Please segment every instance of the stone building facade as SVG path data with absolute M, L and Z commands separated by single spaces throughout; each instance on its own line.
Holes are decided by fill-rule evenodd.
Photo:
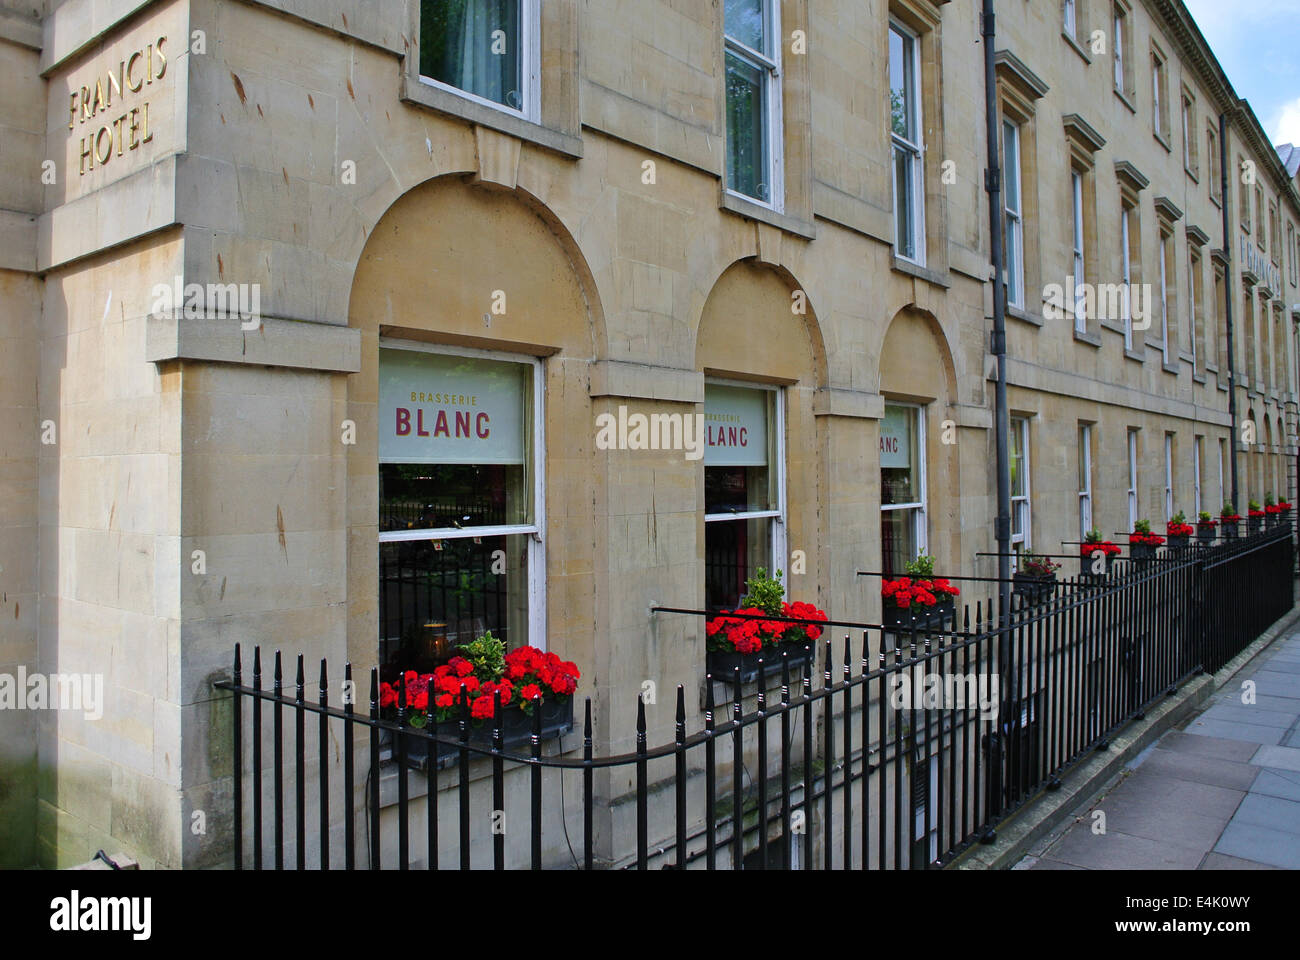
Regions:
M 0 671 L 102 676 L 102 718 L 75 710 L 0 710 L 0 853 L 9 864 L 70 865 L 111 847 L 163 868 L 229 862 L 229 702 L 214 692 L 238 641 L 366 670 L 407 657 L 423 622 L 443 618 L 441 640 L 486 629 L 557 652 L 580 667 L 604 750 L 630 750 L 637 701 L 648 679 L 662 692 L 648 711 L 651 743 L 672 739 L 672 688 L 686 685 L 690 727 L 699 726 L 705 645 L 702 619 L 649 611 L 731 603 L 758 566 L 785 570 L 788 591 L 841 619 L 880 622 L 877 572 L 924 550 L 951 574 L 993 574 L 995 485 L 983 50 L 975 9 L 945 0 L 530 0 L 368 3 L 357 0 L 2 0 L 4 178 L 0 179 L 0 399 Z M 1177 0 L 999 0 L 997 81 L 1008 177 L 1008 337 L 1017 549 L 1062 553 L 1092 525 L 1108 533 L 1223 504 L 1235 455 L 1244 499 L 1295 493 L 1298 188 Z M 705 417 L 703 450 L 599 442 L 600 417 Z M 1106 288 L 1127 280 L 1151 290 L 1144 317 L 1105 307 Z M 1237 414 L 1254 432 L 1230 434 L 1226 304 L 1233 306 Z M 1224 235 L 1218 152 L 1220 115 L 1228 120 L 1229 231 Z M 450 569 L 457 577 L 456 622 L 427 596 Z M 1076 313 L 1074 276 L 1101 294 Z M 601 830 L 616 837 L 623 814 L 609 803 Z M 598 788 L 607 801 L 627 789 L 611 775 Z

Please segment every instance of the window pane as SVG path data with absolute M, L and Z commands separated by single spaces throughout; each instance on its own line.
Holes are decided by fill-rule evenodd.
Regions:
M 479 464 L 405 464 L 385 463 L 380 465 L 380 530 L 464 528 L 482 526 L 527 524 L 531 522 L 531 492 L 523 465 Z
M 909 151 L 896 146 L 894 150 L 895 170 L 895 190 L 896 250 L 899 255 L 912 259 L 916 258 L 916 248 L 914 234 L 915 210 L 913 192 L 914 182 L 912 172 L 913 156 Z
M 761 53 L 768 54 L 765 35 L 764 8 L 764 0 L 726 0 L 724 11 L 724 29 L 727 36 Z
M 1087 429 L 1080 429 L 1078 437 L 1078 449 L 1077 453 L 1078 471 L 1078 489 L 1081 493 L 1089 491 L 1090 486 L 1089 479 L 1089 437 Z
M 890 100 L 892 129 L 895 134 L 915 143 L 915 70 L 914 66 L 915 40 L 891 28 L 890 35 Z
M 1005 252 L 1005 268 L 1008 302 L 1014 305 L 1019 305 L 1021 300 L 1020 292 L 1021 288 L 1020 267 L 1022 257 L 1020 247 L 1020 236 L 1018 228 L 1018 221 L 1011 217 L 1007 217 L 1004 242 Z
M 520 0 L 422 0 L 420 26 L 420 73 L 488 100 L 519 110 L 524 108 L 521 63 L 521 37 Z
M 1020 130 L 1012 123 L 1004 123 L 1004 162 L 1006 167 L 1005 186 L 1006 205 L 1009 210 L 1020 211 L 1020 156 L 1018 135 Z
M 911 407 L 886 405 L 884 418 L 880 423 L 881 504 L 887 505 L 919 502 L 921 497 L 918 427 L 918 409 Z
M 728 51 L 726 57 L 728 185 L 734 191 L 765 201 L 769 200 L 770 186 L 767 181 L 769 165 L 767 150 L 765 87 L 762 69 Z
M 1025 421 L 1013 419 L 1011 422 L 1009 436 L 1011 483 L 1011 496 L 1020 497 L 1025 495 L 1025 463 L 1024 437 Z
M 508 649 L 528 644 L 528 535 L 381 543 L 379 557 L 380 657 L 386 680 L 399 670 L 413 669 L 426 673 L 456 653 L 455 646 L 468 643 L 488 631 L 505 642 Z
M 882 558 L 882 571 L 886 577 L 898 576 L 904 573 L 906 564 L 917 556 L 916 522 L 917 510 L 912 509 L 882 511 L 881 530 Z
M 767 568 L 769 575 L 775 575 L 772 566 L 771 530 L 773 521 L 769 518 L 710 522 L 705 524 L 705 602 L 708 609 L 734 609 L 745 592 L 745 581 L 754 574 L 758 567 Z

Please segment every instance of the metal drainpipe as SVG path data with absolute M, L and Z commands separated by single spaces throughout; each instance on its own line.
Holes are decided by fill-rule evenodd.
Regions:
M 996 539 L 998 547 L 999 623 L 1005 626 L 1010 620 L 1011 533 L 1006 366 L 1005 296 L 1003 281 L 1003 222 L 1001 172 L 998 146 L 1000 129 L 996 85 L 994 0 L 983 0 L 982 33 L 985 63 L 987 164 L 985 186 L 989 199 L 990 246 L 993 272 L 993 326 L 990 348 L 997 361 L 997 380 L 995 398 L 995 420 L 998 514 L 996 520 Z M 1001 770 L 1004 746 L 1002 732 L 1020 718 L 1011 716 L 1009 691 L 1010 668 L 1008 639 L 1004 635 L 999 643 L 1000 708 L 997 729 L 991 739 L 992 812 L 995 819 L 1000 811 L 1002 798 Z M 995 834 L 991 828 L 982 839 L 991 843 Z
M 1226 113 L 1221 113 L 1219 119 L 1219 137 L 1221 153 L 1221 206 L 1223 221 L 1224 251 L 1227 261 L 1225 272 L 1225 312 L 1226 342 L 1229 386 L 1229 410 L 1231 422 L 1230 451 L 1232 503 L 1239 510 L 1237 448 L 1238 436 L 1234 348 L 1233 302 L 1236 284 L 1232 269 L 1231 241 L 1233 237 L 1229 204 L 1230 199 L 1228 185 L 1228 126 Z

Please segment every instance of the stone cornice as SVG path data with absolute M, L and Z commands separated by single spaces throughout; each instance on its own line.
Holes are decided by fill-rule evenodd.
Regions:
M 1126 160 L 1117 160 L 1115 164 L 1115 171 L 1118 179 L 1133 190 L 1139 192 L 1147 188 L 1150 182 L 1148 178 L 1139 171 L 1134 164 Z
M 1063 122 L 1066 136 L 1082 146 L 1090 152 L 1094 153 L 1104 148 L 1106 140 L 1097 130 L 1077 113 L 1073 113 L 1063 116 Z
M 1021 95 L 1030 100 L 1042 99 L 1047 93 L 1050 87 L 1039 76 L 1027 67 L 1022 60 L 1009 50 L 1004 49 L 995 53 L 995 64 L 998 76 L 1014 86 Z

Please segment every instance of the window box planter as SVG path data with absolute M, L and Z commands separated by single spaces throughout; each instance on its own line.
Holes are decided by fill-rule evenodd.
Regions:
M 1036 604 L 1042 603 L 1048 600 L 1054 595 L 1057 585 L 1057 577 L 1053 575 L 1037 575 L 1018 572 L 1013 575 L 1014 583 L 1013 593 L 1022 597 L 1029 603 Z
M 1145 563 L 1155 558 L 1159 549 L 1158 545 L 1147 543 L 1130 543 L 1130 559 L 1138 563 Z
M 1082 577 L 1093 579 L 1107 578 L 1111 576 L 1114 556 L 1119 553 L 1119 548 L 1108 541 L 1095 543 L 1085 543 L 1081 548 L 1081 560 L 1080 571 Z M 1099 552 L 1104 558 L 1104 568 L 1102 573 L 1098 574 L 1093 572 L 1095 557 Z
M 706 664 L 708 672 L 715 681 L 734 682 L 736 667 L 740 670 L 741 683 L 752 683 L 757 681 L 759 674 L 759 661 L 762 660 L 766 679 L 782 677 L 782 664 L 788 651 L 788 661 L 792 678 L 804 666 L 815 662 L 815 644 L 804 646 L 789 645 L 751 653 L 741 653 L 733 651 L 707 651 Z
M 933 607 L 914 604 L 907 608 L 901 608 L 894 606 L 886 606 L 883 611 L 883 627 L 897 633 L 909 633 L 914 627 L 919 634 L 941 630 L 950 622 L 955 621 L 955 602 L 952 597 L 940 599 Z
M 1219 522 L 1221 535 L 1224 540 L 1228 540 L 1237 539 L 1240 535 L 1240 524 L 1241 518 L 1237 515 L 1231 515 L 1229 516 L 1221 516 Z
M 1215 524 L 1212 522 L 1208 524 L 1197 523 L 1197 544 L 1206 545 L 1213 543 L 1216 538 Z
M 1248 518 L 1247 535 L 1255 535 L 1262 531 L 1265 515 L 1261 512 L 1257 513 L 1252 511 Z
M 512 705 L 502 709 L 501 719 L 503 751 L 527 756 L 531 747 L 530 740 L 533 729 L 533 717 Z M 573 697 L 567 697 L 562 702 L 557 699 L 544 699 L 537 709 L 541 715 L 541 742 L 557 739 L 573 730 Z M 427 769 L 428 753 L 428 740 L 415 728 L 408 728 L 404 735 L 407 767 L 421 770 Z M 469 744 L 486 749 L 493 746 L 494 729 L 493 720 L 470 721 Z M 447 720 L 427 729 L 434 735 L 449 740 L 460 740 L 459 720 Z M 440 768 L 456 760 L 459 750 L 458 745 L 440 742 L 436 746 L 436 757 Z M 393 758 L 397 759 L 397 751 L 393 750 Z M 472 753 L 470 758 L 483 756 Z

